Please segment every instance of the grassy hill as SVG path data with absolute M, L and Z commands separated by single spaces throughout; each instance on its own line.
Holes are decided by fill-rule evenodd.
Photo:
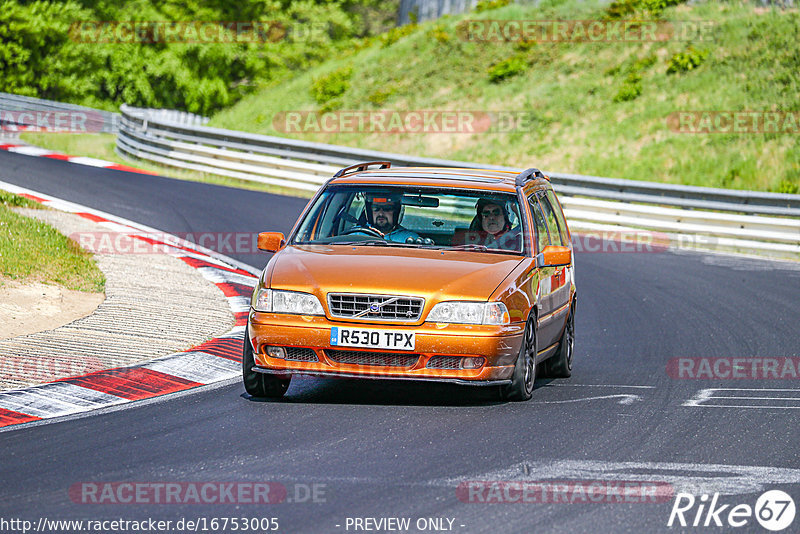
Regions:
M 542 0 L 538 6 L 513 4 L 399 29 L 365 41 L 319 65 L 247 97 L 213 117 L 211 125 L 266 134 L 288 136 L 272 122 L 287 110 L 345 111 L 352 110 L 394 111 L 433 110 L 510 111 L 524 114 L 529 124 L 513 133 L 392 134 L 388 133 L 293 133 L 289 137 L 410 154 L 525 167 L 535 165 L 545 170 L 675 183 L 796 193 L 800 187 L 800 135 L 788 133 L 695 134 L 674 132 L 666 122 L 671 113 L 688 110 L 800 112 L 800 16 L 796 10 L 763 9 L 754 4 L 712 2 L 671 5 L 677 0 L 618 0 L 610 5 L 576 0 Z M 564 20 L 613 20 L 621 18 L 712 21 L 712 40 L 646 42 L 476 42 L 462 38 L 465 19 Z M 504 4 L 499 0 L 481 6 Z

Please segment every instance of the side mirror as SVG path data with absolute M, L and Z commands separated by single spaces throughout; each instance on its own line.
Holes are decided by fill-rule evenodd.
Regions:
M 565 246 L 550 245 L 545 247 L 536 257 L 537 267 L 547 267 L 562 266 L 571 264 L 571 250 Z
M 285 238 L 283 234 L 279 232 L 260 232 L 258 236 L 257 246 L 259 250 L 270 252 L 276 252 L 282 249 L 285 245 Z

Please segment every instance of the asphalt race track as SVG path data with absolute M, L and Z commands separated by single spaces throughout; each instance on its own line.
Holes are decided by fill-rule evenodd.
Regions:
M 766 490 L 784 490 L 800 504 L 800 390 L 797 379 L 680 379 L 667 374 L 668 361 L 682 357 L 800 357 L 800 265 L 715 255 L 664 252 L 658 253 L 579 253 L 575 259 L 578 295 L 575 369 L 571 380 L 539 380 L 531 402 L 499 403 L 496 391 L 427 384 L 295 378 L 285 399 L 274 403 L 249 399 L 240 383 L 204 388 L 157 402 L 127 405 L 126 409 L 0 432 L 0 518 L 47 520 L 206 520 L 217 518 L 277 518 L 280 532 L 354 532 L 378 525 L 354 519 L 410 518 L 410 532 L 431 531 L 437 526 L 457 532 L 659 532 L 680 530 L 666 527 L 675 497 L 635 502 L 564 502 L 536 502 L 484 502 L 503 480 L 517 483 L 619 481 L 669 484 L 675 491 L 719 493 L 719 503 L 731 505 L 720 517 L 725 523 L 729 508 L 742 503 L 752 506 Z M 0 151 L 0 180 L 118 215 L 171 233 L 289 231 L 306 200 L 89 167 Z M 286 499 L 277 504 L 94 504 L 75 494 L 76 484 L 96 482 L 277 482 L 287 489 Z M 690 526 L 688 532 L 766 532 L 752 516 L 742 528 Z M 235 258 L 261 269 L 267 255 L 233 254 Z M 469 481 L 488 481 L 487 491 L 464 492 Z M 688 522 L 694 521 L 697 505 L 685 514 Z M 785 532 L 800 531 L 800 517 Z

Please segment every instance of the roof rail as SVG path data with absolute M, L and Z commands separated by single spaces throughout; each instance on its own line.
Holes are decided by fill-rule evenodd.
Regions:
M 366 162 L 353 165 L 339 170 L 333 177 L 336 178 L 351 174 L 368 170 L 369 166 L 376 165 L 380 165 L 380 169 L 385 169 L 391 167 L 391 163 L 388 161 L 374 161 L 370 162 Z
M 515 184 L 517 187 L 524 186 L 526 182 L 527 182 L 533 179 L 543 178 L 549 181 L 549 177 L 548 177 L 537 168 L 529 168 L 516 176 L 515 180 Z

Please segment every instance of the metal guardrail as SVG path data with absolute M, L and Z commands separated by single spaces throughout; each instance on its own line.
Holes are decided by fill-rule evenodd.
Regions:
M 118 133 L 120 114 L 82 106 L 0 92 L 0 123 L 4 131 L 12 133 L 18 131 L 41 128 L 41 124 L 37 123 L 35 114 L 28 117 L 28 121 L 19 122 L 18 118 L 25 118 L 25 114 L 15 112 L 43 113 L 54 112 L 85 114 L 86 120 L 82 125 L 87 132 Z M 4 120 L 7 111 L 13 112 L 14 120 Z
M 612 232 L 642 229 L 659 232 L 675 243 L 695 248 L 749 251 L 800 258 L 800 195 L 718 189 L 606 178 L 553 172 L 548 174 L 558 191 L 573 230 Z M 389 160 L 396 166 L 468 167 L 495 170 L 520 170 L 508 167 L 430 158 L 423 158 L 235 131 L 198 125 L 182 124 L 146 110 L 123 106 L 117 148 L 120 155 L 157 162 L 166 165 L 311 192 L 315 191 L 340 168 L 362 161 Z
M 195 128 L 186 127 L 150 116 L 148 110 L 123 106 L 120 137 L 123 143 L 138 147 L 146 152 L 149 147 L 165 150 L 177 148 L 171 157 L 177 161 L 191 161 L 190 152 L 205 153 L 213 158 L 221 155 L 207 149 L 213 147 L 224 151 L 230 161 L 249 159 L 247 155 L 261 154 L 294 161 L 283 161 L 286 166 L 301 168 L 300 162 L 312 162 L 325 165 L 321 175 L 327 176 L 328 170 L 361 161 L 388 160 L 400 166 L 468 167 L 495 170 L 519 170 L 511 167 L 432 158 L 412 157 L 404 155 L 262 135 L 209 127 Z M 559 186 L 559 192 L 621 201 L 652 203 L 691 208 L 800 217 L 800 195 L 721 189 L 618 179 L 550 172 L 551 181 Z M 323 183 L 312 179 L 310 183 Z

